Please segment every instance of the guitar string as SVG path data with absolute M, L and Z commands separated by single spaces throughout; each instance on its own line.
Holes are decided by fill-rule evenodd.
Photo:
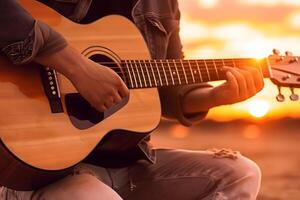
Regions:
M 196 60 L 183 60 L 186 62 L 180 62 L 181 66 L 175 66 L 172 64 L 180 64 L 177 62 L 159 62 L 161 61 L 155 63 L 152 59 L 147 62 L 133 62 L 133 60 L 127 63 L 123 61 L 119 64 L 123 64 L 121 67 L 125 64 L 127 68 L 130 73 L 140 73 L 139 71 L 145 74 L 146 78 L 143 80 L 138 81 L 138 79 L 130 81 L 128 75 L 121 72 L 115 72 L 125 81 L 128 86 L 133 88 L 141 86 L 142 87 L 148 85 L 152 87 L 165 85 L 167 85 L 163 83 L 167 83 L 169 85 L 175 85 L 187 82 L 195 83 L 200 81 L 203 82 L 212 81 L 211 76 L 213 76 L 212 71 L 215 75 L 219 76 L 219 70 L 220 66 L 215 65 L 221 62 L 226 65 L 227 63 L 220 60 L 218 61 L 210 60 L 203 64 L 197 63 L 195 64 Z M 157 74 L 162 72 L 166 72 L 162 77 L 164 81 L 157 81 L 158 84 L 150 84 L 150 80 L 156 79 Z M 155 74 L 148 75 L 143 72 L 145 71 L 141 69 L 145 67 L 148 68 L 153 68 Z M 239 60 L 230 60 L 231 64 L 235 66 L 238 64 L 244 64 L 240 61 L 249 61 L 245 59 L 241 59 Z M 173 69 L 173 68 L 177 68 L 178 73 L 170 75 L 169 73 L 173 73 L 168 69 L 169 67 Z M 112 62 L 97 62 L 100 64 L 116 64 L 118 63 Z M 166 69 L 162 69 L 163 66 L 159 64 L 167 64 L 171 66 L 165 66 Z M 181 67 L 187 67 L 187 65 L 194 70 L 188 69 L 186 70 Z M 117 69 L 121 70 L 119 66 L 117 67 L 108 67 L 112 69 Z M 169 84 L 167 79 L 171 79 L 175 80 Z M 208 62 L 214 63 L 214 65 L 210 67 Z M 201 68 L 206 71 L 205 73 L 201 72 Z M 192 73 L 192 71 L 200 72 L 201 76 L 199 73 Z M 139 70 L 138 66 L 132 64 L 139 64 Z M 151 67 L 151 64 L 156 65 Z M 184 73 L 186 77 L 183 77 Z M 127 66 L 130 64 L 132 66 Z M 156 70 L 155 68 L 160 69 Z
M 218 61 L 196 61 L 198 62 L 191 60 L 192 61 L 188 61 L 184 60 L 183 62 L 174 62 L 173 61 L 167 62 L 162 62 L 158 61 L 156 62 L 151 60 L 151 61 L 144 62 L 142 59 L 141 61 L 135 60 L 131 60 L 127 62 L 124 60 L 122 60 L 121 63 L 111 62 L 98 62 L 96 63 L 103 64 L 126 64 L 140 64 L 138 65 L 154 64 L 152 65 L 159 64 L 157 65 L 165 64 L 174 65 L 174 63 L 176 64 L 183 65 L 188 65 L 189 63 L 192 64 L 196 64 L 200 65 L 205 66 L 205 62 L 207 64 L 217 63 L 215 64 L 221 64 L 219 63 L 226 64 L 235 64 L 236 62 L 238 63 L 247 62 L 251 64 L 251 63 L 246 60 L 240 60 L 230 61 L 230 63 L 226 62 Z M 253 65 L 253 60 L 252 63 Z M 255 63 L 257 63 L 256 61 Z
M 220 78 L 219 70 L 218 69 L 217 71 L 215 66 L 208 67 L 206 64 L 204 69 L 204 65 L 200 66 L 194 63 L 190 63 L 189 67 L 190 66 L 194 68 L 199 66 L 199 68 L 203 67 L 204 70 L 208 70 L 204 72 L 206 73 L 202 73 L 200 68 L 200 75 L 197 73 L 188 72 L 180 67 L 177 69 L 178 73 L 174 74 L 171 75 L 169 69 L 165 70 L 155 70 L 156 66 L 151 66 L 152 63 L 147 63 L 139 66 L 140 69 L 136 69 L 139 67 L 135 66 L 132 65 L 137 63 L 130 63 L 130 70 L 128 66 L 127 67 L 127 68 L 131 75 L 133 72 L 134 74 L 142 72 L 146 78 L 143 80 L 138 81 L 138 79 L 136 80 L 129 80 L 128 74 L 125 75 L 121 72 L 117 72 L 118 75 L 123 78 L 124 81 L 128 82 L 128 85 L 139 85 L 143 87 L 143 85 L 154 85 L 150 82 L 155 79 L 157 75 L 157 73 L 166 72 L 162 77 L 164 81 L 156 81 L 160 84 L 156 84 L 156 86 L 163 85 L 172 85 L 177 84 L 174 82 L 188 82 L 195 83 L 201 81 L 201 82 L 214 81 L 214 77 L 212 80 L 211 76 L 217 75 L 218 79 L 217 80 L 221 79 Z M 155 74 L 148 75 L 144 73 L 143 67 L 149 68 L 154 68 Z M 116 68 L 120 70 L 120 67 L 109 67 L 112 68 Z M 196 72 L 199 72 L 199 69 L 197 67 Z M 171 77 L 175 81 L 171 82 Z M 173 66 L 172 68 L 177 68 L 177 66 Z M 120 64 L 128 64 L 124 62 Z M 116 64 L 117 63 L 111 62 L 108 63 L 112 63 Z M 186 78 L 182 76 L 185 74 Z M 161 67 L 163 67 L 158 65 L 160 69 Z M 170 79 L 170 84 L 168 80 L 168 79 Z M 100 62 L 101 64 L 105 62 Z M 245 61 L 245 59 L 242 60 Z M 214 74 L 211 73 L 214 72 Z M 243 63 L 238 63 L 241 64 Z
M 243 65 L 245 63 L 237 63 L 233 64 L 233 63 L 231 64 L 235 66 L 232 66 L 226 65 L 226 62 L 225 65 L 214 65 L 208 64 L 204 65 L 198 64 L 198 65 L 194 63 L 190 63 L 190 65 L 186 64 L 178 66 L 175 66 L 171 64 L 173 63 L 169 63 L 170 67 L 170 68 L 174 69 L 181 70 L 183 71 L 182 67 L 186 68 L 190 66 L 195 68 L 199 66 L 202 70 L 206 70 L 207 69 L 215 71 L 217 67 L 217 69 L 222 69 L 223 66 L 232 67 Z M 128 67 L 135 69 L 138 67 L 140 68 L 144 67 L 149 68 L 154 68 L 154 69 L 158 67 L 160 72 L 163 72 L 164 70 L 163 71 L 164 67 L 167 71 L 169 67 L 169 66 L 163 65 L 163 66 L 158 63 L 157 62 L 157 67 L 155 63 L 134 63 L 130 63 L 124 64 L 126 63 L 121 63 L 121 67 L 117 66 L 118 67 L 112 67 L 106 66 L 109 67 L 111 69 L 120 69 L 123 67 L 129 68 Z M 113 62 L 109 63 L 97 62 L 99 64 L 105 65 L 109 64 L 113 64 L 118 65 L 118 64 Z M 134 66 L 135 64 L 139 64 L 138 66 Z M 250 67 L 252 66 L 246 65 Z M 247 64 L 246 62 L 245 64 Z M 189 70 L 188 68 L 187 70 Z M 198 70 L 197 68 L 196 70 Z M 157 71 L 156 69 L 155 71 Z M 154 65 L 151 65 L 152 64 Z

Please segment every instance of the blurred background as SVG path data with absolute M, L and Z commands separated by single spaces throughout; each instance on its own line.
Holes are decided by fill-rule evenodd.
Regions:
M 286 99 L 285 103 L 278 103 L 275 98 L 278 93 L 277 88 L 270 80 L 265 80 L 265 89 L 254 97 L 244 102 L 233 105 L 211 109 L 206 119 L 199 124 L 191 128 L 187 128 L 172 122 L 165 121 L 156 132 L 161 132 L 153 135 L 153 142 L 159 147 L 183 148 L 194 150 L 204 150 L 212 148 L 229 148 L 240 151 L 245 155 L 258 163 L 263 173 L 263 179 L 259 199 L 268 200 L 300 200 L 300 142 L 300 102 L 289 101 L 290 89 L 283 89 Z M 284 55 L 284 51 L 291 51 L 296 55 L 300 55 L 300 0 L 191 0 L 187 1 L 179 0 L 181 11 L 181 35 L 186 58 L 213 58 L 266 57 L 271 54 L 273 48 L 278 48 Z M 222 82 L 212 83 L 216 85 Z

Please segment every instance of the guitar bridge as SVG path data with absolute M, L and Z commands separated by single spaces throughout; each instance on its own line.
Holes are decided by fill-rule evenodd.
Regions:
M 60 113 L 64 112 L 62 104 L 59 90 L 58 85 L 56 74 L 55 70 L 53 70 L 50 68 L 41 66 L 41 79 L 45 93 L 48 99 L 50 107 L 52 113 Z

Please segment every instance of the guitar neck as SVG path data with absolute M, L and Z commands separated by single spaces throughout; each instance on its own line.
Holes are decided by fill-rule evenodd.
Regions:
M 270 77 L 270 67 L 267 59 L 240 58 L 238 59 L 213 59 L 191 60 L 170 59 L 166 60 L 124 60 L 121 62 L 123 79 L 130 89 L 147 88 L 167 86 L 185 85 L 222 80 L 226 80 L 225 71 L 221 69 L 223 66 L 234 67 L 248 66 L 257 68 L 265 78 Z

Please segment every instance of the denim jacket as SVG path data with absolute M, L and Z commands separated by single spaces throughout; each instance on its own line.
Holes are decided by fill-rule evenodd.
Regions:
M 179 29 L 180 12 L 179 12 L 177 0 L 137 0 L 133 8 L 132 13 L 132 17 L 136 25 L 139 29 L 143 35 L 145 40 L 148 45 L 151 56 L 156 59 L 161 58 L 183 58 L 182 47 L 178 33 Z M 93 0 L 51 0 L 53 1 L 40 0 L 50 6 L 57 10 L 62 14 L 74 21 L 79 23 L 86 15 Z M 102 4 L 105 6 L 105 3 Z

